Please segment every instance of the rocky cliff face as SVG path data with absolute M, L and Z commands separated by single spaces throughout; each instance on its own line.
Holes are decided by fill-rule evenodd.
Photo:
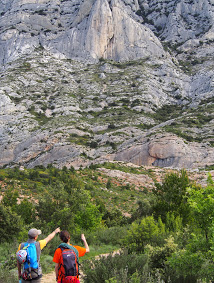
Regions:
M 195 168 L 213 164 L 214 146 L 213 83 L 214 79 L 213 64 L 214 42 L 213 21 L 214 1 L 202 0 L 194 1 L 118 0 L 0 0 L 0 125 L 0 165 L 7 165 L 19 164 L 31 167 L 36 165 L 53 163 L 57 166 L 83 165 L 108 160 L 119 160 L 148 165 Z
M 213 52 L 213 44 L 211 44 L 214 38 L 213 27 L 213 19 L 214 5 L 212 1 L 205 0 L 189 1 L 177 0 L 171 1 L 165 0 L 161 1 L 153 0 L 149 1 L 143 0 L 68 0 L 64 1 L 56 0 L 13 0 L 3 1 L 0 2 L 1 16 L 0 20 L 1 34 L 0 40 L 1 56 L 1 64 L 5 64 L 19 57 L 23 54 L 29 53 L 37 47 L 42 46 L 49 50 L 60 58 L 68 58 L 86 60 L 96 60 L 102 57 L 103 58 L 115 60 L 131 60 L 148 56 L 159 57 L 163 57 L 166 55 L 160 41 L 173 44 L 181 50 L 186 51 L 193 51 L 197 52 L 201 55 L 207 55 Z
M 134 13 L 139 6 L 138 4 L 126 7 L 126 3 L 121 0 L 115 0 L 109 1 L 105 0 L 65 1 L 55 0 L 51 1 L 23 0 L 13 0 L 1 3 L 3 8 L 1 15 L 0 25 L 2 29 L 0 41 L 1 51 L 1 63 L 5 64 L 17 58 L 22 54 L 27 54 L 37 47 L 42 46 L 60 58 L 69 58 L 82 60 L 95 61 L 101 58 L 116 60 L 130 60 L 152 56 L 163 57 L 165 53 L 160 42 L 150 29 L 140 23 L 140 18 Z

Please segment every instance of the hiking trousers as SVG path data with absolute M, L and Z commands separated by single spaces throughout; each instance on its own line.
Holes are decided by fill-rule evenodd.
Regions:
M 41 283 L 42 281 L 41 282 L 42 278 L 40 278 L 36 280 L 35 279 L 33 280 L 28 281 L 30 280 L 23 280 L 22 278 L 22 283 Z

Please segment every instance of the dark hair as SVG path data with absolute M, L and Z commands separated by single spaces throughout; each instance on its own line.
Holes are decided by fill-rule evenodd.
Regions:
M 30 239 L 35 239 L 35 237 L 30 236 L 29 234 L 28 237 Z
M 70 235 L 68 231 L 64 230 L 62 231 L 61 231 L 59 235 L 61 240 L 65 243 L 67 243 L 69 241 L 70 237 Z

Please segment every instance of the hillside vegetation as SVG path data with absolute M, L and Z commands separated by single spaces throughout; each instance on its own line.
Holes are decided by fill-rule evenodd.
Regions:
M 213 265 L 214 231 L 213 221 L 214 213 L 214 184 L 211 176 L 212 170 L 206 177 L 207 171 L 191 172 L 130 166 L 120 163 L 105 163 L 101 165 L 92 165 L 88 168 L 75 170 L 72 166 L 69 170 L 65 167 L 61 170 L 50 165 L 46 168 L 42 166 L 38 166 L 33 169 L 17 168 L 0 169 L 1 200 L 0 205 L 0 248 L 1 252 L 0 281 L 12 282 L 16 276 L 14 255 L 19 242 L 26 240 L 28 231 L 31 226 L 42 230 L 42 238 L 58 226 L 71 232 L 72 236 L 72 242 L 79 244 L 80 233 L 84 231 L 92 252 L 83 259 L 81 267 L 84 274 L 83 278 L 84 282 L 96 283 L 119 282 L 157 282 L 161 280 L 165 282 L 207 282 L 214 279 Z M 55 249 L 59 243 L 59 239 L 55 238 L 44 251 L 42 258 L 43 271 L 48 272 L 53 269 L 52 257 Z M 120 250 L 119 254 L 97 259 L 95 255 L 114 251 Z

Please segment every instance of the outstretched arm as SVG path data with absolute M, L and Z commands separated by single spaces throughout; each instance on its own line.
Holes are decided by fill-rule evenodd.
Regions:
M 60 228 L 59 227 L 55 230 L 44 239 L 45 241 L 46 239 L 46 244 L 53 239 L 56 234 L 60 232 Z
M 81 234 L 81 238 L 84 244 L 86 251 L 86 253 L 89 253 L 90 251 L 90 249 L 87 242 L 85 237 L 84 234 Z

